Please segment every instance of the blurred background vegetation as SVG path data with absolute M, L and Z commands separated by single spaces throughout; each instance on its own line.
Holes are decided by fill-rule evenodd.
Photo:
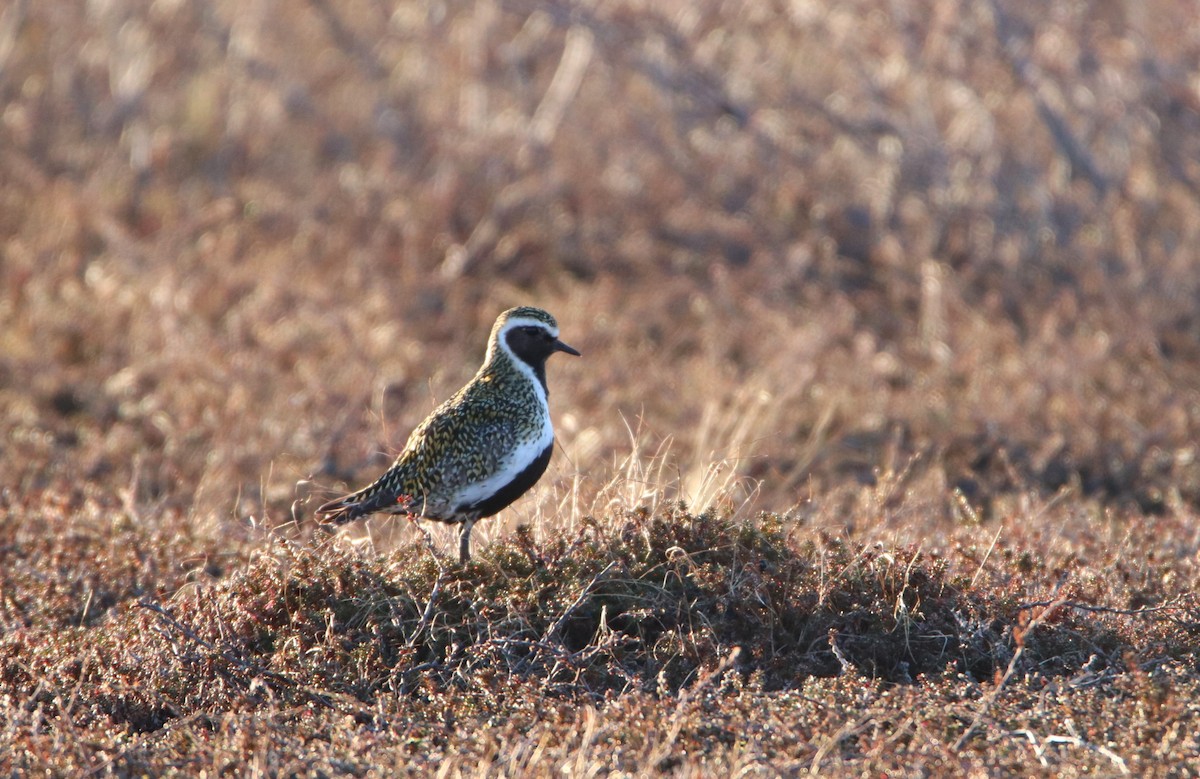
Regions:
M 551 309 L 585 360 L 550 366 L 561 453 L 531 512 L 644 497 L 664 487 L 699 508 L 717 498 L 787 512 L 822 497 L 855 503 L 863 485 L 927 496 L 921 515 L 936 523 L 954 517 L 963 499 L 985 516 L 1012 493 L 1066 491 L 1147 512 L 1200 501 L 1196 442 L 1200 412 L 1200 276 L 1194 254 L 1200 225 L 1200 27 L 1191 2 L 958 2 L 953 0 L 745 3 L 396 2 L 307 0 L 11 2 L 0 13 L 0 459 L 6 485 L 22 492 L 132 483 L 138 499 L 224 516 L 288 519 L 291 500 L 374 475 L 418 420 L 476 369 L 490 322 L 507 305 L 530 302 Z

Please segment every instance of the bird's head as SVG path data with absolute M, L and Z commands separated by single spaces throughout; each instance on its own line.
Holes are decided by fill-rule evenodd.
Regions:
M 558 339 L 559 330 L 555 317 L 540 308 L 524 306 L 510 309 L 499 316 L 493 328 L 489 342 L 489 359 L 497 347 L 536 369 L 543 365 L 550 355 L 558 351 L 580 357 L 580 352 Z

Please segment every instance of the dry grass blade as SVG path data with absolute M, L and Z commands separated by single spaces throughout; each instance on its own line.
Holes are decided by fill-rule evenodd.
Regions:
M 1021 626 L 1015 638 L 1016 648 L 1003 674 L 987 695 L 982 700 L 966 730 L 960 735 L 951 748 L 953 752 L 960 752 L 979 727 L 1015 673 L 1026 647 L 1024 636 L 1029 634 L 1066 602 L 1065 595 L 1049 600 L 1045 606 L 1039 607 L 1027 624 Z M 1061 590 L 1061 585 L 1056 588 L 1056 592 Z
M 718 665 L 702 674 L 695 682 L 680 694 L 673 713 L 668 719 L 669 727 L 664 737 L 653 743 L 653 747 L 648 756 L 647 765 L 659 768 L 663 767 L 676 744 L 688 718 L 688 710 L 698 696 L 704 693 L 717 680 L 735 665 L 742 651 L 740 647 L 734 647 L 720 661 Z
M 571 604 L 565 609 L 546 631 L 543 637 L 543 642 L 550 643 L 558 641 L 564 624 L 581 606 L 597 584 L 602 581 L 609 571 L 617 565 L 616 561 L 611 561 L 599 572 L 588 581 Z

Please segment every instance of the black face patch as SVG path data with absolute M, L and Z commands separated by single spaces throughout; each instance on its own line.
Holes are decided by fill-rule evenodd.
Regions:
M 547 359 L 556 349 L 556 338 L 544 327 L 530 325 L 514 328 L 507 332 L 505 337 L 508 347 L 516 357 L 537 370 L 543 367 Z

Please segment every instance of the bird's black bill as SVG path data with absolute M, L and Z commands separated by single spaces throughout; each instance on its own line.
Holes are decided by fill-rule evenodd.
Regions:
M 581 356 L 581 353 L 577 350 L 570 346 L 560 340 L 556 340 L 553 347 L 555 351 L 559 351 L 576 356 Z

